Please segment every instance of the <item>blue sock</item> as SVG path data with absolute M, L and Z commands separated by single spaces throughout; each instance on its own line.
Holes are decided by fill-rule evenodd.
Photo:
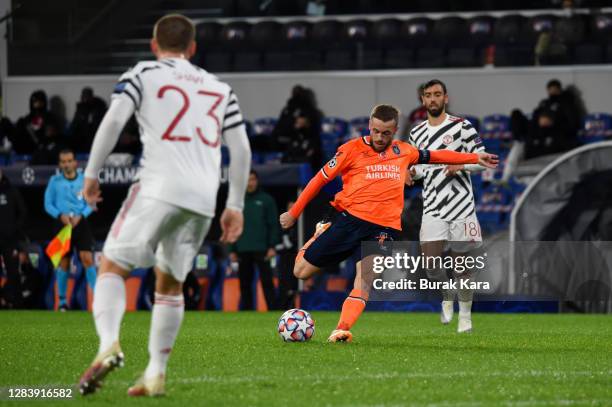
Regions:
M 86 279 L 88 283 L 92 290 L 94 292 L 95 288 L 97 273 L 96 266 L 92 265 L 86 269 Z
M 67 304 L 66 298 L 68 285 L 69 273 L 60 267 L 56 268 L 56 274 L 58 289 L 58 293 L 60 306 Z

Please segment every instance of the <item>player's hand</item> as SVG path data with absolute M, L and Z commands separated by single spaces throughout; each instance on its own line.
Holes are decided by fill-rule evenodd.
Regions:
M 102 200 L 99 182 L 97 179 L 89 178 L 85 177 L 84 185 L 83 190 L 83 197 L 86 201 L 91 207 L 95 207 L 97 203 L 101 202 Z
M 71 224 L 71 219 L 68 215 L 64 214 L 63 213 L 60 217 L 60 221 L 65 225 L 67 225 Z
M 447 165 L 445 169 L 445 174 L 448 178 L 449 177 L 456 175 L 456 173 L 465 169 L 465 167 L 462 163 L 461 165 Z
M 242 212 L 234 209 L 225 208 L 221 216 L 220 220 L 220 224 L 222 232 L 221 236 L 220 241 L 224 243 L 232 243 L 236 242 L 242 233 L 243 229 L 244 220 Z
M 73 227 L 75 227 L 79 224 L 82 219 L 82 217 L 83 216 L 79 215 L 70 218 L 70 223 L 71 223 Z
M 498 166 L 499 160 L 497 155 L 482 152 L 478 152 L 480 153 L 477 153 L 479 157 L 479 162 L 477 163 L 487 168 L 495 168 Z
M 267 251 L 265 258 L 268 259 L 270 259 L 276 256 L 277 253 L 276 252 L 274 248 L 269 248 Z
M 280 224 L 283 229 L 288 229 L 294 225 L 296 221 L 296 217 L 295 219 L 289 212 L 285 212 L 280 215 L 279 220 Z
M 413 167 L 406 169 L 406 175 L 405 184 L 409 186 L 415 185 L 414 184 L 415 182 L 413 178 L 416 174 L 416 169 Z

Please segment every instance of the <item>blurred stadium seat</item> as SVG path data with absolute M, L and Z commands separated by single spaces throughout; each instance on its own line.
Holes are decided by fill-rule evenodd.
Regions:
M 497 114 L 484 117 L 482 121 L 482 127 L 480 133 L 487 150 L 487 151 L 499 154 L 509 149 L 509 144 L 512 139 L 512 134 L 510 130 L 510 118 L 505 115 Z
M 369 117 L 365 116 L 361 116 L 363 117 L 358 117 L 354 118 L 349 121 L 349 132 L 345 136 L 344 141 L 346 141 L 353 138 L 358 137 L 369 134 Z
M 579 135 L 579 141 L 583 144 L 592 143 L 612 138 L 612 115 L 604 113 L 594 113 L 586 116 L 583 123 L 583 127 Z

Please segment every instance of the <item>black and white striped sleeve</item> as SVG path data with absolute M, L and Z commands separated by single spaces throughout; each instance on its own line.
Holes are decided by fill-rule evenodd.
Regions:
M 142 102 L 143 92 L 143 84 L 138 74 L 133 70 L 129 70 L 119 77 L 119 80 L 115 86 L 111 99 L 118 98 L 125 98 L 129 100 L 133 103 L 136 110 L 138 110 Z
M 464 120 L 462 124 L 461 135 L 463 146 L 467 152 L 472 153 L 477 152 L 481 152 L 485 151 L 485 147 L 480 136 L 479 135 L 476 130 L 468 120 Z
M 223 135 L 227 131 L 244 125 L 244 120 L 241 112 L 236 94 L 231 90 L 229 94 L 228 102 L 225 113 L 223 119 L 223 125 L 222 129 Z

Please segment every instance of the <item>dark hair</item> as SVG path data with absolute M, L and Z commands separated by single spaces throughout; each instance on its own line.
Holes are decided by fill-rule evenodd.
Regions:
M 157 42 L 160 48 L 167 51 L 180 52 L 188 50 L 189 46 L 195 39 L 195 28 L 193 22 L 185 16 L 178 14 L 169 14 L 159 19 L 155 24 L 153 32 L 153 37 Z
M 72 149 L 68 148 L 63 148 L 59 151 L 58 155 L 58 159 L 61 155 L 68 154 L 72 154 L 74 158 L 75 157 L 76 157 L 75 153 Z
M 421 96 L 423 96 L 425 92 L 425 90 L 432 87 L 436 85 L 440 85 L 442 87 L 444 94 L 447 94 L 447 88 L 446 86 L 441 80 L 437 79 L 433 79 L 421 85 L 420 92 Z
M 389 121 L 394 120 L 397 125 L 399 122 L 399 116 L 400 112 L 397 108 L 391 105 L 385 104 L 379 104 L 381 105 L 376 105 L 373 109 L 371 113 L 370 118 L 375 118 L 380 120 L 384 122 L 388 122 Z
M 256 178 L 259 178 L 258 173 L 253 169 L 251 169 L 249 174 L 251 175 L 255 175 Z
M 560 81 L 557 79 L 553 79 L 548 82 L 546 87 L 547 89 L 551 87 L 557 87 L 560 89 L 562 89 L 562 85 Z

